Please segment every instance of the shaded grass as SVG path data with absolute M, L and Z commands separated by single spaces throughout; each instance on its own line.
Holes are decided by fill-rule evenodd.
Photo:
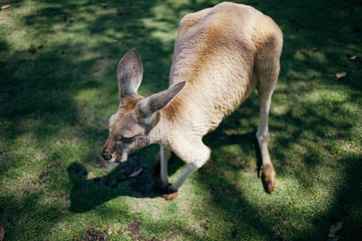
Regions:
M 164 202 L 152 189 L 151 171 L 157 147 L 147 148 L 136 157 L 146 171 L 138 178 L 124 181 L 120 170 L 110 173 L 97 167 L 95 162 L 99 149 L 107 134 L 105 126 L 107 118 L 117 108 L 117 93 L 115 79 L 115 64 L 127 49 L 136 47 L 142 55 L 145 69 L 145 79 L 141 89 L 142 94 L 150 94 L 166 87 L 177 22 L 185 13 L 211 6 L 218 1 L 93 1 L 89 0 L 56 2 L 43 0 L 39 1 L 12 1 L 10 10 L 0 12 L 0 223 L 5 226 L 7 240 L 81 240 L 89 229 L 94 228 L 106 233 L 110 240 L 134 240 L 138 238 L 129 229 L 130 224 L 139 223 L 139 233 L 144 239 L 167 240 L 327 240 L 330 227 L 341 221 L 344 227 L 337 233 L 340 240 L 356 240 L 362 227 L 361 184 L 362 111 L 361 86 L 361 4 L 357 1 L 239 1 L 254 6 L 271 16 L 279 23 L 284 33 L 285 46 L 282 58 L 282 71 L 279 84 L 274 96 L 270 126 L 272 134 L 270 150 L 279 176 L 278 190 L 272 195 L 265 194 L 256 175 L 257 158 L 254 134 L 258 121 L 258 102 L 255 94 L 205 139 L 213 151 L 212 160 L 188 181 L 175 202 Z M 176 174 L 181 161 L 173 158 L 171 174 Z M 346 78 L 336 81 L 335 74 L 344 71 L 348 73 Z M 354 61 L 349 58 L 355 55 L 360 58 Z

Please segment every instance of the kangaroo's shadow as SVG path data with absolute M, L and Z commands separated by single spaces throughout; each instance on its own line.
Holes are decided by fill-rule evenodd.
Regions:
M 161 196 L 161 191 L 156 187 L 159 187 L 159 179 L 157 175 L 154 171 L 158 164 L 150 163 L 149 165 L 145 165 L 141 155 L 133 155 L 128 162 L 117 167 L 104 176 L 92 178 L 87 178 L 88 172 L 85 166 L 78 162 L 75 162 L 70 165 L 67 170 L 72 187 L 69 195 L 70 201 L 70 211 L 75 212 L 83 212 L 88 211 L 114 198 L 121 196 L 127 196 L 139 198 L 145 198 L 143 197 L 153 198 Z M 171 175 L 182 165 L 182 161 L 173 158 L 169 161 L 171 162 L 169 173 Z M 129 176 L 141 168 L 142 170 L 141 174 L 134 177 Z

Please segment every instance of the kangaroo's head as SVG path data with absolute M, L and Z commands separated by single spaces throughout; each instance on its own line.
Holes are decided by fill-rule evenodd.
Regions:
M 152 129 L 156 126 L 160 119 L 160 115 L 159 111 L 167 105 L 185 86 L 185 82 L 180 82 L 171 86 L 166 90 L 147 97 L 140 96 L 137 91 L 143 79 L 143 65 L 140 57 L 133 48 L 125 54 L 121 59 L 117 67 L 117 77 L 120 102 L 117 112 L 112 115 L 109 120 L 109 135 L 103 147 L 102 155 L 105 160 L 111 162 L 123 162 L 127 160 L 129 153 L 144 147 L 150 144 L 150 140 L 149 135 Z

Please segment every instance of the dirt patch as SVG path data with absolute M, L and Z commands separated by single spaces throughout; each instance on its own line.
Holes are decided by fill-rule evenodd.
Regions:
M 140 230 L 140 226 L 142 224 L 138 221 L 134 221 L 128 225 L 128 228 L 127 228 L 130 233 L 132 240 L 137 241 L 160 241 L 160 240 L 154 237 L 150 238 L 146 238 L 141 235 Z
M 143 240 L 140 238 L 142 238 L 140 234 L 140 222 L 138 221 L 134 221 L 128 225 L 128 230 L 130 233 L 133 240 Z
M 107 241 L 108 239 L 106 233 L 102 231 L 98 230 L 94 228 L 89 228 L 86 232 L 81 240 L 82 241 Z

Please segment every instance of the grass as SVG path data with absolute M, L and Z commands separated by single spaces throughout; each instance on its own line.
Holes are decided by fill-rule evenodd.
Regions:
M 132 165 L 142 165 L 146 170 L 139 178 L 118 182 L 124 173 L 119 169 L 111 173 L 97 167 L 96 157 L 107 134 L 105 122 L 118 105 L 115 75 L 115 64 L 127 49 L 134 47 L 142 54 L 146 75 L 140 92 L 146 95 L 163 89 L 167 86 L 169 69 L 178 20 L 186 13 L 210 6 L 218 2 L 201 0 L 105 1 L 83 0 L 78 1 L 16 0 L 10 1 L 11 7 L 0 12 L 0 223 L 5 229 L 5 241 L 51 240 L 99 240 L 105 235 L 111 240 L 218 240 L 357 240 L 362 228 L 362 103 L 361 86 L 362 68 L 361 18 L 362 5 L 358 0 L 340 1 L 309 0 L 303 1 L 239 1 L 252 5 L 273 17 L 283 30 L 285 44 L 282 60 L 282 73 L 273 101 L 270 126 L 271 132 L 271 153 L 278 173 L 279 187 L 273 195 L 265 194 L 255 172 L 257 158 L 254 134 L 258 119 L 258 106 L 254 95 L 205 139 L 213 151 L 212 160 L 189 179 L 175 202 L 166 202 L 153 192 L 151 171 L 157 147 L 148 148 L 135 157 Z M 173 158 L 171 174 L 176 175 L 181 162 Z M 347 72 L 346 78 L 337 80 L 334 75 L 339 72 Z M 343 223 L 332 238 L 327 236 L 339 223 Z M 350 56 L 358 56 L 357 60 L 351 60 Z

